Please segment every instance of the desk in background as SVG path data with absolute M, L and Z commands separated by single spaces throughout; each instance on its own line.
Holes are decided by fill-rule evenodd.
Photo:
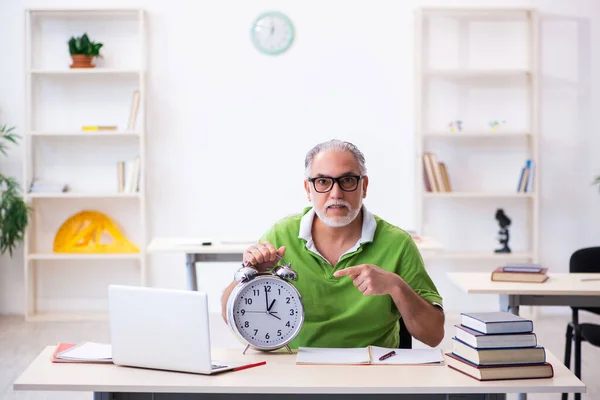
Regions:
M 451 281 L 468 294 L 496 294 L 500 296 L 500 302 L 501 310 L 511 312 L 518 315 L 520 305 L 588 307 L 600 307 L 600 273 L 550 273 L 547 281 L 542 283 L 500 282 L 491 280 L 491 272 L 466 272 L 462 273 L 447 273 Z M 599 280 L 582 281 L 582 279 L 597 279 Z
M 480 382 L 444 365 L 396 366 L 333 366 L 321 365 L 299 366 L 295 364 L 296 354 L 248 352 L 244 356 L 241 350 L 213 349 L 213 357 L 220 360 L 267 361 L 266 365 L 235 372 L 227 372 L 211 376 L 115 366 L 111 364 L 57 364 L 49 361 L 55 346 L 47 346 L 15 381 L 13 387 L 15 391 L 93 391 L 95 400 L 124 400 L 243 399 L 279 400 L 328 399 L 370 399 L 374 398 L 434 400 L 459 398 L 463 400 L 502 400 L 506 398 L 505 393 L 585 393 L 587 387 L 548 351 L 547 360 L 554 367 L 554 377 L 550 379 L 533 379 Z
M 189 290 L 197 290 L 197 277 L 195 265 L 199 262 L 237 262 L 241 264 L 244 250 L 254 242 L 246 241 L 239 241 L 223 242 L 200 238 L 163 238 L 159 237 L 152 240 L 147 249 L 148 253 L 176 253 L 185 254 L 187 277 L 187 285 Z M 415 240 L 420 251 L 434 251 L 442 248 L 440 244 L 431 238 L 424 237 L 420 240 Z M 210 242 L 210 245 L 202 245 L 203 242 Z

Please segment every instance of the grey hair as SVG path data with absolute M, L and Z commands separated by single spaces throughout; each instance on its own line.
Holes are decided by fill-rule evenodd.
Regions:
M 316 155 L 322 152 L 330 151 L 351 152 L 354 156 L 358 164 L 360 175 L 366 175 L 367 173 L 365 158 L 362 152 L 353 144 L 349 142 L 333 139 L 329 141 L 320 143 L 307 152 L 305 160 L 305 175 L 306 179 L 310 176 L 310 172 L 313 160 Z

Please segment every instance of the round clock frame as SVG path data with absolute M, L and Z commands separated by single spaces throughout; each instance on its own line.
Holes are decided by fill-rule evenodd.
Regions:
M 259 15 L 253 22 L 250 33 L 252 41 L 255 47 L 261 52 L 268 55 L 278 55 L 287 51 L 291 46 L 295 39 L 295 29 L 291 19 L 284 14 L 278 11 L 269 11 Z M 264 37 L 263 31 L 270 30 L 268 37 Z

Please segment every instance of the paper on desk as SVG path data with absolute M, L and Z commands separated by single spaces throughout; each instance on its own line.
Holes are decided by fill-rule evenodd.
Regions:
M 184 247 L 185 246 L 200 246 L 204 243 L 215 243 L 213 242 L 215 241 L 210 238 L 175 238 L 177 239 L 172 239 L 171 245 Z
M 57 354 L 57 358 L 68 360 L 87 361 L 112 361 L 112 357 L 111 344 L 106 344 L 89 342 L 85 342 Z
M 442 363 L 444 359 L 441 350 L 437 349 L 396 349 L 373 346 L 358 348 L 321 348 L 299 347 L 296 360 L 297 364 L 323 364 L 354 365 L 359 364 L 404 365 L 431 364 Z M 395 351 L 395 355 L 382 361 L 378 358 L 392 351 Z
M 371 346 L 371 363 L 374 364 L 405 365 L 442 363 L 444 359 L 440 349 L 396 349 Z M 389 353 L 391 351 L 395 351 L 395 355 L 379 362 L 379 358 L 385 354 Z
M 370 364 L 368 348 L 325 348 L 299 347 L 296 360 L 297 364 L 337 364 L 341 365 L 364 364 Z

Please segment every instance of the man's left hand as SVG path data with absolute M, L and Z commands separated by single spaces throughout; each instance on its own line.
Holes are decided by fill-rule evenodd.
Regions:
M 334 272 L 334 277 L 350 276 L 353 280 L 354 284 L 365 296 L 374 295 L 380 295 L 391 294 L 392 290 L 397 284 L 400 277 L 394 273 L 384 270 L 377 266 L 368 264 L 363 264 L 350 267 Z

